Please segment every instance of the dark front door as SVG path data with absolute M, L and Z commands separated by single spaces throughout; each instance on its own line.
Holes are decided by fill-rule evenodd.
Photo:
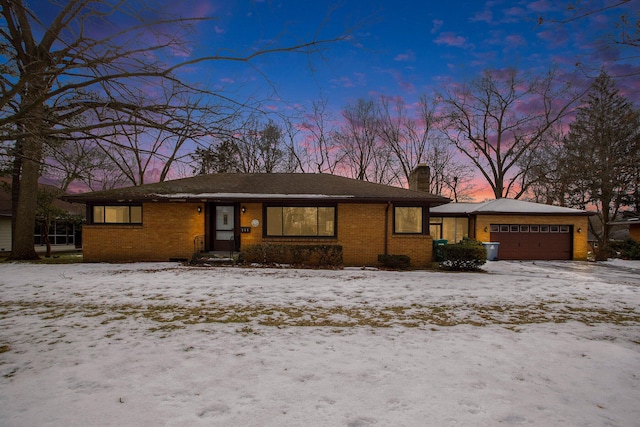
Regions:
M 235 205 L 217 205 L 215 206 L 213 234 L 213 251 L 235 251 L 237 247 L 236 238 L 236 230 L 235 223 L 236 225 Z

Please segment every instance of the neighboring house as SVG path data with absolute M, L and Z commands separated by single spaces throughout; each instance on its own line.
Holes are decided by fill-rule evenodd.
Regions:
M 623 212 L 621 219 L 609 223 L 609 225 L 618 226 L 628 226 L 628 234 L 630 238 L 640 243 L 640 215 L 632 212 Z
M 173 259 L 189 259 L 194 253 L 216 251 L 240 251 L 247 246 L 261 243 L 339 245 L 343 246 L 343 259 L 346 266 L 376 265 L 379 254 L 401 254 L 410 256 L 412 265 L 419 267 L 428 265 L 432 259 L 432 238 L 429 234 L 429 214 L 431 207 L 447 203 L 449 199 L 421 191 L 428 187 L 428 168 L 420 167 L 412 176 L 409 190 L 327 174 L 213 174 L 133 187 L 67 196 L 64 200 L 87 204 L 87 223 L 83 229 L 83 244 L 84 260 L 89 262 L 146 261 L 165 261 Z
M 12 204 L 10 188 L 11 179 L 4 177 L 0 177 L 0 252 L 10 252 L 12 245 Z M 49 238 L 52 245 L 73 245 L 77 247 L 81 246 L 81 226 L 73 222 L 63 221 L 53 221 L 50 226 L 49 234 Z M 84 211 L 81 207 L 61 200 L 55 200 L 53 204 L 57 207 L 71 214 L 78 215 L 83 215 Z M 45 244 L 42 240 L 42 235 L 39 224 L 34 224 L 34 245 L 37 247 Z M 44 184 L 39 184 L 40 189 L 55 189 L 55 187 Z
M 589 248 L 588 241 L 588 218 L 591 214 L 582 210 L 553 206 L 503 198 L 480 203 L 453 203 L 436 207 L 431 210 L 430 230 L 435 239 L 445 239 L 450 243 L 459 241 L 464 237 L 469 237 L 482 242 L 499 242 L 498 259 L 525 260 L 586 260 Z

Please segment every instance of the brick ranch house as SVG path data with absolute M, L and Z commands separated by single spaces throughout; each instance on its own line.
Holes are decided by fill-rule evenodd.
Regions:
M 592 213 L 582 210 L 541 204 L 505 198 L 479 203 L 453 203 L 435 207 L 431 211 L 431 220 L 430 227 L 432 236 L 436 239 L 446 239 L 451 243 L 460 241 L 464 237 L 469 237 L 482 242 L 499 242 L 497 258 L 505 260 L 586 260 L 589 252 L 588 235 L 588 218 Z
M 66 196 L 66 201 L 86 204 L 87 223 L 83 228 L 83 243 L 84 261 L 92 262 L 162 261 L 191 258 L 194 253 L 216 251 L 240 251 L 247 246 L 261 243 L 342 245 L 344 264 L 348 266 L 376 265 L 379 254 L 400 254 L 410 256 L 413 267 L 427 266 L 432 260 L 432 238 L 429 233 L 430 208 L 447 203 L 449 199 L 428 193 L 429 170 L 425 165 L 416 169 L 410 179 L 410 190 L 327 174 L 243 174 L 225 173 L 205 175 L 139 186 Z

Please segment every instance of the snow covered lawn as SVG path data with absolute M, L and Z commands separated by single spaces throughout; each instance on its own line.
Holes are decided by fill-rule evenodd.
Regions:
M 640 262 L 617 262 L 604 264 L 524 262 L 488 262 L 485 273 L 398 272 L 352 269 L 342 271 L 219 267 L 194 269 L 174 263 L 36 265 L 0 263 L 0 426 L 466 426 L 521 425 L 552 426 L 640 426 Z

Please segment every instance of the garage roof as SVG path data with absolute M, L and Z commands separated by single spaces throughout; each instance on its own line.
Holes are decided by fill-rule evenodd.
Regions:
M 589 215 L 591 214 L 583 210 L 556 206 L 536 203 L 512 199 L 503 198 L 479 203 L 452 203 L 432 208 L 430 213 L 433 215 L 441 214 L 446 215 L 456 215 L 501 214 L 550 215 Z

